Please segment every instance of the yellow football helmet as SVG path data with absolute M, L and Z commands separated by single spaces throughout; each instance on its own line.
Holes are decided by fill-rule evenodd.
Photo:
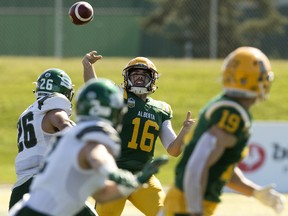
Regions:
M 228 55 L 225 59 L 222 68 L 222 82 L 225 94 L 234 97 L 255 98 L 262 99 L 266 99 L 269 94 L 271 83 L 274 78 L 274 74 L 271 69 L 270 61 L 264 53 L 258 49 L 253 47 L 240 47 L 235 50 Z
M 122 72 L 124 79 L 123 85 L 126 90 L 132 92 L 136 94 L 149 94 L 153 93 L 157 89 L 156 82 L 159 77 L 156 66 L 155 66 L 153 62 L 147 58 L 143 57 L 136 57 L 128 62 L 128 63 L 125 67 Z M 135 69 L 143 69 L 148 72 L 149 72 L 150 82 L 149 80 L 148 84 L 143 87 L 134 86 L 129 78 L 130 72 L 134 70 Z

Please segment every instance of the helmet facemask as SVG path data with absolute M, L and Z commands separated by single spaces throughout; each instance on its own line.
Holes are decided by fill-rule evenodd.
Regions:
M 132 92 L 139 95 L 146 94 L 151 94 L 155 92 L 155 91 L 158 87 L 156 86 L 156 82 L 159 77 L 157 70 L 155 66 L 149 59 L 142 57 L 138 57 L 134 59 L 133 59 L 127 64 L 122 73 L 122 74 L 124 78 L 123 86 L 127 91 Z M 132 77 L 131 73 L 135 73 L 141 75 L 145 77 L 145 79 L 148 79 L 143 86 L 135 84 L 131 78 L 133 78 Z
M 154 92 L 157 88 L 155 85 L 155 83 L 156 79 L 152 77 L 155 76 L 151 70 L 140 71 L 136 71 L 138 70 L 134 68 L 128 71 L 126 77 L 127 75 L 127 82 L 129 87 L 131 87 L 127 90 L 136 94 L 150 94 Z M 144 82 L 142 86 L 141 85 L 137 85 L 134 80 L 133 82 L 133 76 L 137 76 L 137 75 L 145 77 L 143 79 Z
M 271 86 L 271 84 L 274 79 L 274 74 L 271 70 L 270 72 L 263 74 L 265 75 L 261 78 L 259 78 L 263 80 L 259 81 L 259 93 L 258 98 L 261 102 L 261 100 L 265 100 L 268 99 Z

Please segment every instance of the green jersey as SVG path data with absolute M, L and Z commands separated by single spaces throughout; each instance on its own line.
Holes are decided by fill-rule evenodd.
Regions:
M 122 124 L 123 124 L 122 130 L 120 134 L 121 140 L 122 141 L 120 158 L 117 159 L 117 164 L 119 168 L 126 169 L 130 171 L 135 172 L 140 171 L 147 162 L 153 158 L 156 140 L 159 135 L 163 122 L 172 118 L 172 112 L 171 107 L 167 103 L 149 98 L 144 101 L 140 98 L 134 94 L 130 92 L 124 92 L 124 98 L 128 106 L 128 111 L 123 118 Z
M 211 100 L 200 112 L 199 120 L 194 132 L 193 136 L 189 143 L 184 150 L 183 155 L 176 167 L 176 186 L 183 191 L 183 183 L 185 168 L 192 153 L 199 139 L 212 125 L 216 125 L 225 131 L 236 136 L 237 142 L 233 147 L 226 149 L 221 157 L 214 165 L 210 167 L 209 172 L 208 180 L 204 196 L 204 199 L 213 202 L 220 202 L 220 196 L 225 183 L 231 178 L 233 169 L 238 162 L 244 157 L 243 153 L 249 139 L 251 126 L 252 116 L 247 110 L 236 101 L 223 95 L 219 95 Z

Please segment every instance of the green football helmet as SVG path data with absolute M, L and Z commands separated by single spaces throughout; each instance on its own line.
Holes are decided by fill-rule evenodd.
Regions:
M 85 121 L 93 119 L 101 119 L 107 121 L 116 129 L 120 129 L 122 118 L 127 109 L 124 105 L 123 94 L 120 87 L 116 85 L 110 80 L 103 78 L 89 80 L 78 92 L 76 98 L 76 115 L 77 121 Z
M 38 98 L 45 95 L 57 92 L 58 93 L 60 93 L 64 95 L 71 101 L 73 97 L 74 93 L 74 91 L 72 81 L 65 71 L 62 70 L 57 68 L 52 68 L 45 70 L 38 78 L 36 84 L 36 91 L 35 89 L 36 97 Z

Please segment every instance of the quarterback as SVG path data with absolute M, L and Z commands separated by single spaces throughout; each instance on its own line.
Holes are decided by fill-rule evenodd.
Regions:
M 122 143 L 120 156 L 117 160 L 118 167 L 135 173 L 139 172 L 147 162 L 153 159 L 156 140 L 159 137 L 163 145 L 169 154 L 173 156 L 177 156 L 181 154 L 185 136 L 194 122 L 191 118 L 191 113 L 188 112 L 182 128 L 177 136 L 174 131 L 171 124 L 172 112 L 170 105 L 162 101 L 156 100 L 148 96 L 157 90 L 156 82 L 159 77 L 157 69 L 153 62 L 147 58 L 143 57 L 136 57 L 128 62 L 122 72 L 124 78 L 123 89 L 124 100 L 128 107 L 128 111 L 123 118 L 123 129 L 120 135 Z M 141 188 L 127 197 L 111 202 L 103 204 L 96 204 L 97 213 L 101 216 L 120 216 L 125 205 L 127 199 L 146 216 L 155 216 L 163 204 L 165 193 L 158 179 L 153 175 L 149 180 L 146 188 Z M 98 60 L 102 58 L 95 50 L 86 54 L 82 61 L 84 69 L 84 77 L 85 81 L 96 77 L 95 71 L 93 65 Z

